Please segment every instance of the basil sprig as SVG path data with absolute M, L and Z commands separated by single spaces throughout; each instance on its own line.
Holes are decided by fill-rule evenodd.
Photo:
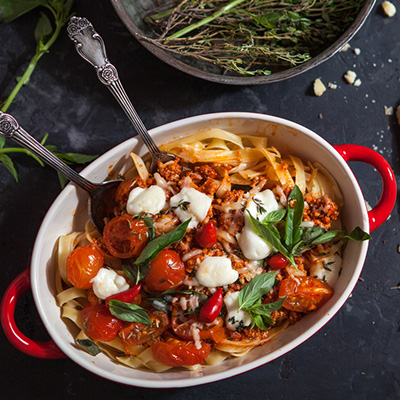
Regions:
M 252 321 L 251 329 L 255 325 L 261 329 L 266 330 L 273 325 L 273 321 L 270 315 L 273 312 L 281 308 L 286 297 L 273 303 L 263 304 L 261 302 L 261 298 L 271 290 L 275 283 L 276 273 L 263 273 L 253 278 L 239 293 L 239 310 L 243 309 L 249 313 Z
M 288 198 L 287 210 L 279 210 L 268 213 L 264 220 L 260 221 L 255 218 L 249 213 L 249 219 L 256 233 L 276 250 L 286 257 L 292 265 L 296 266 L 294 257 L 299 255 L 317 245 L 326 243 L 332 240 L 340 238 L 346 243 L 347 240 L 362 241 L 371 239 L 371 236 L 359 227 L 356 227 L 349 235 L 346 229 L 329 231 L 323 228 L 317 226 L 311 227 L 301 227 L 304 208 L 304 199 L 300 189 L 295 185 Z
M 147 313 L 145 309 L 137 305 L 124 302 L 117 300 L 110 300 L 109 305 L 109 309 L 111 314 L 124 321 L 141 323 L 147 325 L 151 325 L 152 323 L 150 318 Z
M 160 251 L 168 246 L 177 242 L 181 240 L 184 236 L 186 232 L 191 219 L 190 218 L 175 228 L 171 231 L 165 234 L 159 236 L 149 242 L 134 263 L 139 266 L 145 265 L 151 262 L 155 258 L 156 258 Z

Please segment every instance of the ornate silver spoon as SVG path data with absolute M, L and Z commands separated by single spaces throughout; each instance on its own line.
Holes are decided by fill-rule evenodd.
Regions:
M 164 162 L 175 159 L 175 156 L 166 153 L 161 151 L 154 142 L 132 104 L 119 79 L 117 70 L 114 65 L 109 62 L 106 53 L 104 42 L 100 35 L 95 31 L 93 26 L 86 18 L 73 16 L 70 20 L 67 29 L 69 37 L 75 44 L 76 49 L 80 56 L 93 65 L 96 70 L 99 79 L 110 91 L 116 99 L 128 117 L 134 127 L 146 145 L 151 155 L 152 159 L 150 166 L 150 173 L 155 173 L 159 161 Z
M 49 165 L 61 173 L 81 188 L 85 190 L 89 193 L 88 210 L 90 216 L 94 224 L 101 233 L 105 224 L 105 220 L 114 217 L 115 199 L 115 193 L 118 186 L 121 182 L 116 180 L 102 183 L 94 183 L 89 181 L 60 160 L 52 153 L 24 130 L 13 116 L 0 112 L 0 135 L 12 140 L 33 153 Z

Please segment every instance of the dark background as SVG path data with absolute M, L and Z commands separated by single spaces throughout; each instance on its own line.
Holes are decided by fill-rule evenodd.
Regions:
M 218 396 L 228 399 L 251 397 L 262 399 L 400 399 L 400 289 L 395 289 L 399 284 L 399 212 L 397 204 L 389 220 L 374 232 L 361 278 L 352 295 L 337 315 L 322 329 L 304 344 L 280 358 L 255 370 L 231 379 L 194 388 L 155 390 L 123 386 L 92 375 L 68 359 L 54 360 L 36 359 L 16 351 L 0 331 L 1 352 L 0 397 L 4 399 L 96 399 L 212 399 Z M 184 74 L 164 64 L 143 48 L 129 33 L 116 15 L 110 2 L 77 0 L 74 7 L 77 16 L 86 16 L 105 40 L 110 61 L 117 66 L 123 83 L 145 125 L 150 128 L 189 116 L 218 111 L 250 111 L 283 117 L 304 125 L 318 133 L 332 144 L 355 143 L 375 149 L 389 161 L 398 179 L 400 173 L 399 128 L 395 115 L 386 116 L 384 106 L 398 107 L 400 100 L 400 48 L 399 31 L 400 5 L 397 0 L 398 12 L 394 18 L 385 17 L 377 4 L 361 30 L 351 42 L 352 50 L 339 53 L 319 67 L 290 80 L 269 85 L 251 86 L 226 86 L 201 80 Z M 48 144 L 56 144 L 60 151 L 100 154 L 135 134 L 123 112 L 109 93 L 98 81 L 93 69 L 78 56 L 64 29 L 51 51 L 41 59 L 29 85 L 23 89 L 9 110 L 26 130 L 39 139 L 49 132 Z M 60 191 L 56 173 L 49 167 L 42 168 L 32 159 L 22 155 L 11 155 L 18 171 L 19 182 L 0 164 L 0 244 L 1 266 L 0 295 L 4 292 L 12 280 L 27 267 L 36 233 L 47 210 Z M 39 12 L 33 12 L 9 24 L 0 24 L 0 97 L 5 98 L 14 85 L 15 78 L 22 74 L 35 49 L 34 30 Z M 36 312 L 31 295 L 27 293 L 17 305 L 16 320 L 21 330 L 33 339 L 48 340 L 47 335 Z M 367 164 L 351 163 L 369 205 L 373 206 L 380 196 L 381 182 L 377 173 Z M 324 83 L 336 82 L 337 90 L 328 89 L 320 99 L 312 94 L 312 82 L 320 76 Z M 356 71 L 363 84 L 357 88 L 346 83 L 342 77 L 348 69 Z M 353 48 L 361 48 L 361 55 L 354 55 Z

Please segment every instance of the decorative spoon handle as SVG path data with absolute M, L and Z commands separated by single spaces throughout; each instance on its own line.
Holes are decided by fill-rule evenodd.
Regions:
M 0 111 L 0 135 L 4 137 L 12 140 L 20 145 L 30 151 L 49 165 L 56 170 L 83 189 L 89 192 L 97 186 L 83 177 L 59 159 L 57 157 L 22 128 L 14 117 L 9 114 L 4 113 Z
M 165 153 L 160 151 L 152 139 L 147 130 L 128 97 L 119 79 L 117 70 L 114 65 L 109 62 L 106 53 L 104 42 L 100 35 L 96 32 L 92 24 L 86 18 L 80 17 L 72 17 L 68 25 L 67 29 L 69 37 L 75 44 L 77 52 L 87 61 L 95 67 L 99 80 L 109 89 L 120 105 L 143 140 L 154 159 L 160 160 L 165 157 Z

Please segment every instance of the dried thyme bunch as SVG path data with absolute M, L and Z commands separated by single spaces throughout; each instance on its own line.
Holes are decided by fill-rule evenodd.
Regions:
M 147 17 L 146 21 L 155 33 L 157 39 L 143 38 L 166 50 L 212 63 L 218 66 L 225 72 L 230 71 L 246 76 L 257 75 L 266 75 L 304 63 L 334 42 L 352 23 L 366 0 L 230 0 L 183 0 L 178 3 L 173 2 Z

